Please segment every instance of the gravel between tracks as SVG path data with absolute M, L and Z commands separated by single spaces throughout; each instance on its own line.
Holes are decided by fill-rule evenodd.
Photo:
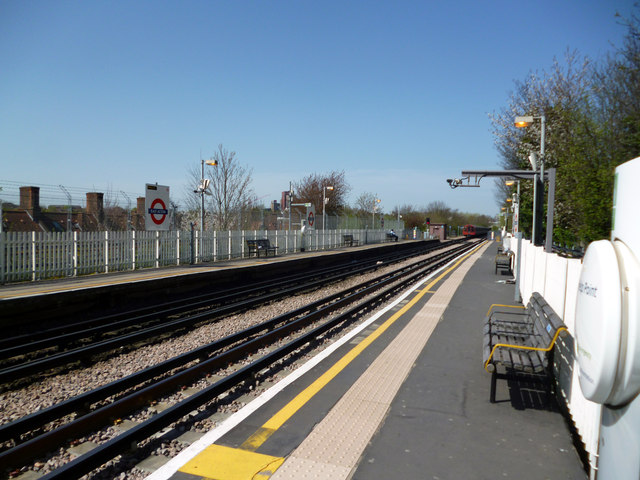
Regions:
M 229 316 L 212 323 L 201 326 L 186 334 L 98 362 L 86 368 L 75 369 L 63 374 L 44 378 L 40 381 L 19 389 L 0 393 L 0 423 L 7 423 L 118 379 L 239 331 L 315 301 L 328 295 L 361 283 L 382 274 L 416 262 L 436 254 L 431 253 L 381 268 L 375 271 L 336 283 L 313 292 L 294 296 L 236 315 Z M 46 464 L 34 465 L 33 469 L 42 473 L 55 469 L 57 462 L 64 463 L 69 454 L 61 450 L 56 459 L 50 459 Z M 163 443 L 155 453 L 168 456 L 176 455 L 185 445 L 172 440 Z M 196 430 L 205 431 L 215 425 L 213 421 L 205 421 L 194 424 Z M 222 408 L 221 413 L 231 413 L 239 409 L 243 405 L 232 404 Z M 99 436 L 111 437 L 110 432 L 104 431 L 91 440 L 101 442 Z M 259 393 L 264 388 L 258 388 L 255 393 Z

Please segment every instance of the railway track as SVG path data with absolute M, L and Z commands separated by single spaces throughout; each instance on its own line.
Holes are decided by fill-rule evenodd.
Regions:
M 23 384 L 53 369 L 88 361 L 105 352 L 121 352 L 133 345 L 138 346 L 181 333 L 197 325 L 241 311 L 251 309 L 272 301 L 368 272 L 416 255 L 419 251 L 410 251 L 399 255 L 395 253 L 377 256 L 359 264 L 318 269 L 303 275 L 293 275 L 273 281 L 258 282 L 238 288 L 232 288 L 207 294 L 90 320 L 30 334 L 7 338 L 0 341 L 0 385 L 18 380 Z M 436 244 L 427 249 L 418 249 L 422 254 L 442 247 Z
M 0 471 L 9 471 L 21 467 L 72 439 L 76 439 L 101 426 L 108 425 L 196 381 L 208 373 L 219 371 L 232 363 L 238 364 L 266 347 L 278 345 L 268 352 L 181 401 L 95 448 L 90 452 L 71 461 L 52 471 L 43 478 L 77 478 L 92 471 L 131 449 L 132 445 L 143 445 L 151 437 L 175 422 L 181 421 L 221 396 L 263 377 L 293 353 L 312 345 L 325 335 L 346 327 L 358 318 L 429 272 L 434 270 L 473 246 L 467 244 L 373 278 L 362 284 L 342 290 L 327 297 L 277 316 L 267 321 L 228 336 L 156 365 L 0 427 L 0 441 L 6 443 L 12 439 L 16 445 L 0 452 Z M 74 414 L 76 419 L 38 435 L 41 426 Z

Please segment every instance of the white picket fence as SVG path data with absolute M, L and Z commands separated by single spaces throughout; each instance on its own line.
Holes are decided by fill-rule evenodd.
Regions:
M 302 238 L 299 230 L 214 231 L 202 233 L 197 231 L 131 231 L 73 232 L 0 232 L 0 283 L 38 280 L 166 266 L 218 261 L 245 257 L 247 253 L 246 239 L 268 238 L 272 245 L 278 246 L 278 255 L 300 251 Z M 304 246 L 306 251 L 329 249 L 342 245 L 343 235 L 350 234 L 362 244 L 383 243 L 386 239 L 385 230 L 364 230 L 341 229 L 337 230 L 312 230 L 305 235 Z
M 585 446 L 591 467 L 591 475 L 594 479 L 597 471 L 598 446 L 600 429 L 601 406 L 584 398 L 579 384 L 577 360 L 575 356 L 574 340 L 575 324 L 575 308 L 582 260 L 559 257 L 561 256 L 545 252 L 542 247 L 533 246 L 531 241 L 521 240 L 521 252 L 519 252 L 517 240 L 507 235 L 503 244 L 515 253 L 514 271 L 517 261 L 517 257 L 520 253 L 520 293 L 523 304 L 527 303 L 533 292 L 539 292 L 566 324 L 570 334 L 564 338 L 560 337 L 554 367 L 559 390 L 565 402 L 567 409 Z

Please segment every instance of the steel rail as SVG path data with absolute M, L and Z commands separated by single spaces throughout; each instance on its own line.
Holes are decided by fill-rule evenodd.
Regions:
M 214 299 L 217 304 L 223 304 L 230 299 L 244 296 L 261 288 L 266 287 L 277 288 L 281 285 L 286 285 L 312 275 L 322 275 L 326 271 L 331 272 L 336 269 L 326 268 L 304 274 L 296 274 L 275 281 L 269 280 L 252 283 L 247 286 L 237 287 L 167 302 L 150 306 L 104 316 L 85 321 L 68 324 L 40 331 L 7 338 L 0 339 L 0 359 L 5 359 L 52 347 L 60 347 L 75 340 L 82 339 L 118 329 L 134 326 L 140 322 L 182 313 L 186 310 L 209 306 Z
M 364 283 L 340 291 L 331 295 L 278 316 L 254 326 L 247 328 L 226 337 L 127 376 L 47 408 L 0 426 L 0 442 L 9 440 L 75 411 L 83 409 L 87 406 L 140 384 L 146 381 L 164 374 L 194 360 L 202 359 L 216 351 L 241 341 L 264 330 L 271 329 L 296 317 L 300 316 L 305 312 L 318 309 L 323 305 L 343 297 L 351 295 L 358 290 L 380 282 L 384 279 L 405 271 L 416 270 L 433 261 L 435 257 L 431 257 L 415 264 L 379 276 Z
M 320 309 L 300 319 L 275 329 L 262 336 L 249 341 L 177 374 L 162 380 L 114 403 L 97 410 L 53 431 L 28 441 L 0 454 L 0 468 L 14 466 L 27 459 L 56 446 L 67 439 L 85 432 L 89 429 L 94 429 L 96 424 L 114 419 L 134 409 L 148 404 L 150 400 L 161 394 L 200 376 L 205 372 L 217 366 L 223 366 L 230 361 L 241 357 L 257 348 L 303 327 L 347 303 L 350 303 L 370 293 L 372 289 L 378 289 L 391 282 L 397 281 L 401 273 L 389 277 L 376 284 L 372 284 L 348 297 L 344 297 L 339 302 Z M 402 284 L 410 283 L 423 276 L 426 270 L 433 270 L 461 253 L 446 252 L 438 256 L 444 258 L 436 263 L 428 266 L 409 276 Z M 366 302 L 349 309 L 346 313 L 337 316 L 336 319 L 346 319 L 353 313 L 361 310 L 371 303 Z M 395 285 L 376 295 L 372 302 L 389 294 L 390 290 L 396 290 L 403 287 Z M 326 327 L 327 325 L 315 328 L 312 333 Z M 328 324 L 335 325 L 337 320 L 330 320 Z M 312 338 L 308 333 L 300 338 Z
M 288 288 L 285 286 L 274 292 L 247 298 L 239 302 L 178 319 L 167 321 L 158 325 L 97 342 L 84 346 L 54 354 L 46 357 L 7 367 L 0 369 L 0 384 L 42 373 L 51 369 L 83 360 L 97 354 L 116 349 L 143 340 L 147 340 L 155 335 L 164 335 L 170 330 L 175 333 L 210 318 L 223 316 L 242 310 L 253 308 L 258 305 L 268 302 L 325 284 L 333 282 L 368 271 L 374 268 L 379 268 L 386 265 L 379 260 L 373 264 L 369 262 L 357 269 L 352 265 L 341 273 L 308 283 L 297 283 L 293 286 Z M 140 317 L 136 317 L 135 322 L 142 321 Z M 388 260 L 392 263 L 398 260 Z
M 285 345 L 259 359 L 173 406 L 123 433 L 42 477 L 43 480 L 78 478 L 101 466 L 118 455 L 130 450 L 138 444 L 169 425 L 177 421 L 221 394 L 233 388 L 267 368 L 345 321 L 406 286 L 425 273 L 419 273 L 412 276 L 400 285 L 390 286 L 371 299 L 364 301 Z M 459 251 L 457 255 L 452 255 L 427 269 L 433 270 L 459 255 Z M 464 250 L 474 248 L 467 245 Z
M 237 287 L 168 302 L 161 304 L 105 316 L 83 322 L 65 325 L 29 334 L 0 339 L 0 361 L 16 356 L 29 354 L 39 350 L 54 347 L 60 348 L 74 341 L 117 330 L 138 325 L 143 322 L 161 319 L 195 309 L 210 306 L 213 299 L 217 305 L 231 302 L 238 298 L 243 298 L 262 288 L 276 290 L 309 278 L 320 276 L 334 275 L 341 271 L 352 271 L 352 266 L 340 266 L 323 268 L 301 274 L 295 274 L 275 281 L 269 280 L 253 283 L 249 286 Z M 392 262 L 396 259 L 430 251 L 441 247 L 437 245 L 425 248 L 414 249 L 400 253 L 380 255 L 363 261 L 363 267 L 369 265 L 372 269 L 378 261 Z

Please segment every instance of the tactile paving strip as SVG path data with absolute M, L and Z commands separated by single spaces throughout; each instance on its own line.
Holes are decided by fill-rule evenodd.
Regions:
M 487 248 L 486 244 L 463 262 L 436 291 L 426 304 L 379 356 L 303 442 L 287 459 L 271 478 L 275 480 L 298 479 L 347 479 L 357 464 L 368 443 L 382 423 L 393 399 L 442 316 L 454 293 L 471 267 Z

